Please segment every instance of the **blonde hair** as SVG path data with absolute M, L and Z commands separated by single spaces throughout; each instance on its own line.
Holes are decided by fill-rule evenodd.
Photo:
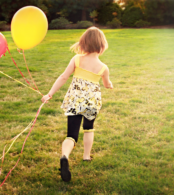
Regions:
M 108 44 L 105 36 L 103 32 L 99 29 L 95 27 L 91 27 L 87 29 L 80 38 L 79 42 L 76 43 L 69 48 L 76 53 L 81 54 L 87 54 L 96 52 L 100 54 L 100 55 L 108 48 Z

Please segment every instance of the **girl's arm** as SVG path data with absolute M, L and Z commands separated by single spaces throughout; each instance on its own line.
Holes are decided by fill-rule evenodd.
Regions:
M 45 102 L 45 101 L 50 99 L 54 94 L 57 91 L 65 84 L 71 74 L 74 72 L 75 68 L 75 57 L 73 57 L 70 62 L 66 69 L 58 78 L 53 85 L 51 89 L 47 95 L 43 96 L 41 100 L 43 101 L 41 102 Z
M 106 67 L 106 71 L 105 69 L 103 76 L 102 77 L 104 87 L 108 88 L 113 89 L 113 87 L 112 83 L 109 78 L 109 71 L 108 67 Z

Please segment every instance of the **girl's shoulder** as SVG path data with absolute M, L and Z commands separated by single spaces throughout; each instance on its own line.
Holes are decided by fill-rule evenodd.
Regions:
M 77 54 L 73 56 L 74 59 L 79 58 L 85 56 L 84 54 Z
M 104 63 L 101 61 L 100 60 L 100 64 L 106 68 L 108 68 L 108 66 Z
M 108 66 L 100 60 L 99 59 L 100 63 L 100 64 L 103 68 L 104 70 L 104 68 L 107 69 L 108 69 Z
M 102 61 L 101 63 L 102 67 L 100 72 L 101 74 L 99 75 L 103 76 L 105 73 L 106 72 L 110 71 L 109 70 L 108 66 L 104 63 Z

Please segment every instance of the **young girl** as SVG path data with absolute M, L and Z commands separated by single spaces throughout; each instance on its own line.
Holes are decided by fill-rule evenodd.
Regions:
M 69 170 L 68 158 L 78 139 L 78 136 L 82 119 L 83 117 L 83 123 L 84 135 L 83 139 L 84 145 L 84 149 L 83 160 L 87 161 L 91 161 L 90 154 L 93 145 L 94 133 L 94 123 L 95 119 L 101 108 L 102 104 L 101 99 L 101 95 L 99 81 L 102 76 L 103 83 L 106 88 L 113 89 L 112 83 L 109 79 L 109 70 L 107 66 L 99 60 L 99 56 L 108 48 L 108 44 L 104 34 L 102 31 L 95 27 L 91 27 L 82 35 L 79 41 L 70 48 L 78 54 L 72 58 L 69 64 L 63 74 L 58 77 L 48 94 L 42 98 L 42 102 L 49 100 L 57 90 L 59 90 L 62 85 L 64 85 L 71 74 L 74 73 L 73 79 L 71 84 L 65 96 L 63 103 L 61 107 L 64 110 L 67 117 L 68 125 L 67 136 L 62 145 L 62 156 L 60 160 L 60 166 L 61 176 L 63 181 L 71 181 L 71 174 Z

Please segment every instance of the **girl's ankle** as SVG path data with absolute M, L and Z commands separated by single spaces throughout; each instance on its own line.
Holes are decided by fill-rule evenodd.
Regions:
M 90 155 L 83 155 L 83 159 L 91 159 Z

